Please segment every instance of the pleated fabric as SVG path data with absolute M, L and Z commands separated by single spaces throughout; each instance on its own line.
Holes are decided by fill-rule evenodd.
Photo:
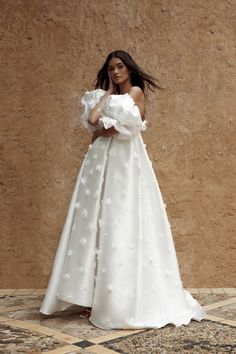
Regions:
M 96 326 L 104 329 L 159 328 L 171 322 L 176 326 L 187 324 L 192 320 L 201 321 L 205 316 L 205 312 L 201 306 L 183 286 L 180 275 L 178 263 L 170 225 L 162 195 L 140 132 L 146 129 L 146 122 L 142 121 L 138 107 L 128 93 L 123 95 L 110 95 L 104 104 L 98 125 L 103 126 L 107 129 L 113 126 L 119 133 L 112 137 L 99 137 L 90 145 L 79 172 L 56 253 L 48 285 L 40 312 L 46 314 L 51 314 L 56 311 L 61 311 L 74 304 L 92 307 L 90 322 Z M 106 92 L 101 89 L 85 92 L 81 101 L 84 107 L 82 118 L 84 126 L 92 133 L 95 128 L 88 123 L 89 112 Z

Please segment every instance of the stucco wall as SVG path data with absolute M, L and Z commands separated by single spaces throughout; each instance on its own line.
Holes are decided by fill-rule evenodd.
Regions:
M 81 112 L 80 97 L 85 90 L 91 89 L 96 73 L 111 50 L 126 49 L 143 68 L 159 78 L 166 89 L 150 95 L 147 103 L 149 130 L 143 134 L 167 208 L 167 212 L 171 224 L 183 282 L 186 287 L 202 287 L 235 286 L 236 274 L 234 261 L 236 244 L 235 239 L 235 137 L 236 89 L 236 29 L 235 24 L 236 12 L 235 1 L 206 0 L 147 0 L 91 1 L 67 0 L 1 0 L 0 54 L 1 58 L 1 107 L 0 176 L 1 198 L 1 287 L 16 288 L 46 287 L 54 256 L 79 168 L 90 140 L 80 121 Z

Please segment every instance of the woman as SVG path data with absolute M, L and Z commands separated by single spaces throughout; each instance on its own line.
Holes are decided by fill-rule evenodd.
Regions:
M 98 73 L 95 89 L 84 94 L 81 101 L 84 106 L 82 118 L 85 127 L 91 132 L 93 144 L 90 145 L 80 170 L 55 258 L 51 276 L 40 311 L 47 315 L 59 310 L 63 310 L 74 303 L 91 309 L 90 322 L 96 326 L 104 329 L 125 328 L 160 328 L 171 322 L 176 326 L 189 323 L 192 318 L 199 321 L 205 316 L 204 310 L 188 291 L 184 290 L 180 276 L 174 244 L 168 219 L 160 190 L 140 132 L 146 128 L 144 117 L 145 113 L 145 93 L 148 88 L 153 89 L 158 87 L 152 76 L 146 74 L 134 61 L 128 53 L 119 50 L 109 54 L 102 68 Z

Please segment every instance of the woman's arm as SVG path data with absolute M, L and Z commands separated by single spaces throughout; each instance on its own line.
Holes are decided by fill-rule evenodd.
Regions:
M 100 99 L 99 103 L 97 103 L 93 109 L 91 109 L 88 119 L 88 121 L 91 125 L 95 125 L 97 124 L 99 119 L 101 116 L 101 109 L 105 101 L 110 94 L 111 96 L 111 94 L 108 90 L 105 95 Z
M 134 86 L 130 89 L 129 94 L 133 99 L 137 106 L 138 106 L 142 120 L 146 119 L 144 118 L 146 110 L 145 105 L 145 97 L 143 91 L 138 86 Z
M 117 130 L 113 127 L 106 129 L 104 128 L 98 129 L 94 131 L 92 138 L 92 143 L 100 136 L 108 137 L 112 136 L 116 134 L 119 134 Z
M 109 71 L 108 70 L 109 82 L 109 87 L 107 92 L 106 93 L 95 106 L 90 112 L 88 119 L 88 121 L 91 125 L 95 125 L 97 124 L 99 119 L 101 116 L 101 109 L 106 99 L 116 91 L 116 86 L 111 79 Z

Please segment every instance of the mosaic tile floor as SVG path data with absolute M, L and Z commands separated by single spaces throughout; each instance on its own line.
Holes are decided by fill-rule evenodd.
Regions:
M 123 330 L 105 331 L 92 326 L 87 319 L 83 319 L 79 315 L 80 306 L 71 306 L 68 310 L 48 316 L 42 315 L 39 310 L 43 297 L 44 289 L 0 289 L 0 354 L 29 354 L 46 353 L 63 354 L 67 353 L 74 354 L 80 353 L 87 354 L 110 354 L 114 353 L 135 354 L 204 353 L 236 353 L 236 288 L 197 288 L 188 289 L 203 306 L 208 316 L 201 322 L 192 320 L 189 325 L 177 327 L 171 324 L 160 329 L 150 330 Z

